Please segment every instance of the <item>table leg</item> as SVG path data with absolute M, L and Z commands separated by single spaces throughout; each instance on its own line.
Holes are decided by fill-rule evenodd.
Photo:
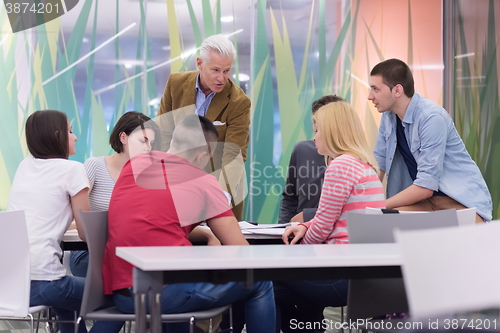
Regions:
M 163 287 L 163 276 L 162 272 L 152 271 L 143 271 L 135 267 L 133 272 L 134 292 L 136 296 L 135 303 L 136 320 L 137 330 L 138 333 L 146 333 L 146 300 L 145 295 L 148 294 L 150 298 L 151 328 L 151 333 L 161 333 L 161 307 L 160 298 Z
M 248 289 L 250 289 L 254 287 L 254 270 L 252 269 L 247 269 L 246 272 L 246 276 L 245 287 Z
M 152 333 L 162 333 L 161 322 L 161 304 L 160 300 L 161 296 L 161 293 L 152 291 L 150 300 L 151 316 L 151 329 Z
M 135 303 L 136 325 L 136 332 L 139 333 L 146 333 L 146 294 L 144 293 L 135 293 Z

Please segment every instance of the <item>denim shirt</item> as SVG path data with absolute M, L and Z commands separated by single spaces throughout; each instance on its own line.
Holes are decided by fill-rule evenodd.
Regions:
M 396 149 L 396 114 L 391 111 L 385 112 L 382 116 L 374 154 L 381 170 L 385 171 L 387 175 L 387 198 L 393 196 L 413 184 L 435 191 L 440 190 L 450 197 L 468 208 L 476 207 L 476 212 L 487 221 L 492 220 L 492 202 L 490 193 L 479 169 L 468 153 L 464 144 L 461 139 L 449 114 L 442 107 L 416 93 L 414 93 L 402 122 L 410 150 L 417 163 L 417 178 L 412 182 L 402 157 Z

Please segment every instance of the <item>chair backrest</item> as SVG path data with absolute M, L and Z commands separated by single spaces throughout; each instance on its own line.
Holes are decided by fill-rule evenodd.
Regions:
M 472 208 L 457 210 L 457 215 L 459 226 L 474 225 L 476 222 L 476 207 L 472 207 Z
M 458 222 L 458 226 L 470 225 L 474 225 L 476 222 L 476 207 L 471 207 L 473 208 L 469 208 L 456 210 Z M 368 214 L 383 214 L 383 209 L 377 208 L 371 208 L 369 207 L 364 210 Z M 425 213 L 429 213 L 424 211 L 399 211 L 399 214 L 406 214 Z
M 0 266 L 4 273 L 0 275 L 0 316 L 24 317 L 28 314 L 30 294 L 30 256 L 28 235 L 24 211 L 5 211 L 0 213 Z
M 109 302 L 110 296 L 104 295 L 103 281 L 102 276 L 102 264 L 108 232 L 108 211 L 100 212 L 80 212 L 83 227 L 89 253 L 89 262 L 81 308 L 80 315 L 85 318 L 86 314 Z
M 398 229 L 408 230 L 459 226 L 455 209 L 450 210 L 412 214 L 396 214 L 348 213 L 347 220 L 349 239 L 350 243 L 394 243 L 393 230 Z M 403 278 L 389 278 L 387 279 L 352 279 L 349 284 L 348 297 L 347 319 L 351 320 L 364 319 L 377 316 L 394 313 L 408 312 L 408 301 L 406 295 Z
M 376 214 L 353 212 L 348 212 L 347 217 L 347 223 L 349 239 L 350 243 L 395 243 L 393 229 L 410 230 L 449 227 L 458 226 L 457 214 L 455 209 L 441 211 L 427 212 L 415 214 Z
M 403 274 L 412 317 L 419 318 L 428 318 L 446 315 L 457 312 L 500 307 L 500 285 L 498 281 L 500 274 L 500 224 L 483 224 L 453 229 L 445 229 L 409 231 L 397 231 L 395 237 L 400 244 L 403 257 Z

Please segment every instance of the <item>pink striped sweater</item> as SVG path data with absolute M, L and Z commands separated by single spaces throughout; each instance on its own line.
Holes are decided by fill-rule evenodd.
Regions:
M 354 211 L 363 210 L 368 207 L 379 208 L 385 207 L 385 199 L 383 187 L 373 168 L 368 163 L 363 163 L 351 155 L 344 154 L 336 158 L 330 162 L 325 173 L 324 182 L 319 203 L 318 209 L 314 218 L 304 224 L 308 229 L 302 242 L 304 244 L 319 244 L 323 243 L 336 244 L 344 244 L 348 243 L 347 223 L 346 219 L 348 211 Z

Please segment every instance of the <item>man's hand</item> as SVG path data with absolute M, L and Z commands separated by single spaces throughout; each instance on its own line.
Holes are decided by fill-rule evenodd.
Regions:
M 285 244 L 290 245 L 296 244 L 298 240 L 300 240 L 305 235 L 307 231 L 307 227 L 304 225 L 296 225 L 298 226 L 294 226 L 286 227 L 285 231 L 283 234 L 282 239 Z M 293 238 L 290 242 L 288 239 L 292 237 L 293 234 Z
M 301 212 L 295 215 L 295 216 L 291 218 L 290 222 L 297 222 L 301 223 L 305 222 L 304 219 L 303 212 Z

